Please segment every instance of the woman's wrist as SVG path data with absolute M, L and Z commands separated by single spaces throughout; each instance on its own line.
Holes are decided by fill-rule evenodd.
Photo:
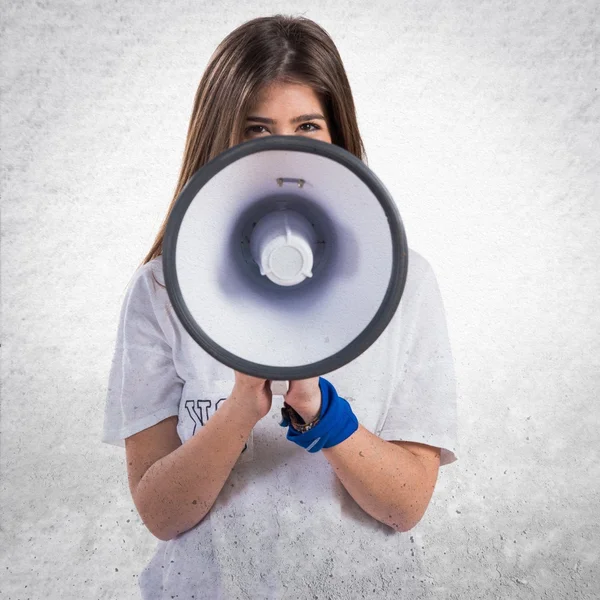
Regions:
M 231 393 L 224 403 L 235 409 L 237 413 L 247 422 L 252 423 L 252 427 L 264 417 L 256 405 L 254 398 L 255 394 L 252 390 L 248 390 L 234 386 Z
M 320 410 L 311 418 L 304 412 L 305 417 L 303 417 L 292 407 L 285 402 L 281 410 L 282 418 L 281 426 L 289 426 L 293 430 L 300 433 L 304 433 L 310 430 L 320 422 L 321 415 Z
M 307 424 L 312 422 L 317 419 L 320 415 L 321 409 L 321 400 L 319 397 L 318 401 L 299 407 L 294 408 L 290 406 L 289 408 L 302 420 L 303 424 Z

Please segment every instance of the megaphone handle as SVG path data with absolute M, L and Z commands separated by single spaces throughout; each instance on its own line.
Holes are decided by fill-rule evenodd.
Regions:
M 271 380 L 271 390 L 273 395 L 278 395 L 285 396 L 289 389 L 289 381 L 275 381 Z

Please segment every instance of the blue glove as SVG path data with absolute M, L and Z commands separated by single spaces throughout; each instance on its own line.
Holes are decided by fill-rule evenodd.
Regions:
M 319 383 L 322 399 L 320 415 L 320 420 L 315 427 L 304 433 L 296 432 L 286 418 L 279 424 L 284 427 L 289 426 L 286 438 L 304 448 L 309 452 L 314 453 L 324 448 L 330 448 L 344 441 L 358 429 L 358 421 L 346 399 L 339 397 L 333 385 L 325 379 L 320 376 Z

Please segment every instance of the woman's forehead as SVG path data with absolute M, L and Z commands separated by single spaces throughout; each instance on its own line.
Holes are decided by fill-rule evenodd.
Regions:
M 322 108 L 319 96 L 315 92 L 310 86 L 299 83 L 274 82 L 263 87 L 257 95 L 255 101 L 249 114 L 257 116 L 266 116 L 255 114 L 257 110 L 275 110 L 279 112 L 285 112 L 303 107 L 300 113 L 312 113 L 319 112 Z

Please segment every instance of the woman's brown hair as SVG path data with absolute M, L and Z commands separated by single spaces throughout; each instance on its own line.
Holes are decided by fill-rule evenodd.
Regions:
M 306 84 L 313 89 L 323 104 L 332 142 L 365 161 L 366 155 L 358 127 L 352 94 L 342 61 L 334 42 L 323 28 L 307 18 L 277 15 L 253 19 L 239 26 L 223 40 L 214 53 L 198 86 L 188 130 L 182 164 L 177 185 L 166 215 L 151 249 L 143 260 L 142 265 L 161 255 L 164 236 L 169 217 L 179 195 L 193 174 L 205 164 L 227 149 L 242 142 L 246 117 L 262 87 L 274 81 Z

